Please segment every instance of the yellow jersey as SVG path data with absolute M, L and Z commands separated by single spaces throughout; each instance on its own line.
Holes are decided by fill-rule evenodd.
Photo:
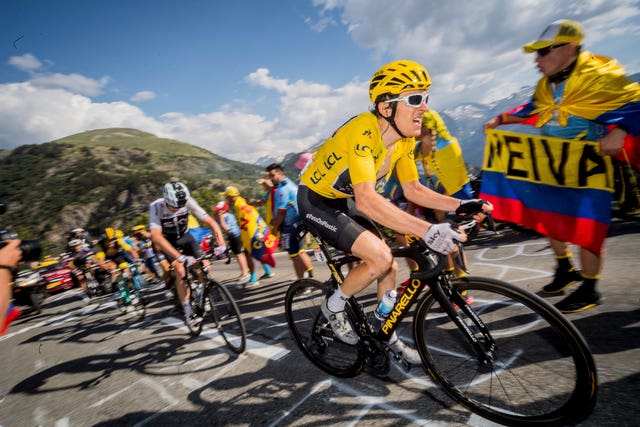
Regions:
M 376 116 L 372 113 L 366 112 L 354 117 L 344 124 L 330 137 L 325 141 L 314 155 L 314 159 L 303 172 L 300 178 L 301 182 L 319 195 L 332 199 L 354 197 L 353 186 L 360 183 L 367 182 L 375 183 L 376 191 L 380 193 L 391 175 L 395 166 L 399 183 L 419 180 L 413 152 L 416 138 L 404 138 L 397 141 L 391 149 L 391 154 L 384 144 Z M 389 154 L 389 168 L 385 175 L 376 178 Z

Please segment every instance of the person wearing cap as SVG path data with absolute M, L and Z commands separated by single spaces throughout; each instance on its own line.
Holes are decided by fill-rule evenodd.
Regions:
M 303 278 L 306 273 L 309 277 L 313 277 L 313 267 L 309 256 L 302 246 L 300 241 L 297 237 L 295 228 L 301 221 L 298 211 L 297 198 L 298 186 L 285 175 L 283 166 L 281 164 L 273 163 L 265 168 L 277 190 L 274 195 L 273 218 L 269 224 L 272 230 L 276 230 L 280 232 L 280 242 L 283 249 L 287 251 L 292 261 L 296 274 L 299 279 Z
M 242 245 L 240 228 L 236 218 L 233 214 L 229 213 L 229 207 L 228 203 L 224 201 L 219 201 L 214 207 L 215 217 L 226 236 L 230 248 L 236 257 L 241 271 L 240 276 L 235 280 L 240 284 L 245 284 L 250 281 L 251 276 L 247 258 Z
M 394 169 L 406 198 L 418 205 L 446 211 L 462 210 L 471 213 L 493 210 L 492 205 L 480 200 L 464 201 L 434 192 L 420 183 L 413 153 L 416 138 L 420 135 L 423 115 L 426 111 L 431 79 L 425 67 L 411 60 L 398 60 L 384 65 L 372 75 L 368 85 L 371 110 L 351 118 L 322 143 L 301 175 L 297 201 L 300 216 L 307 227 L 338 249 L 358 257 L 361 261 L 349 271 L 338 289 L 322 302 L 321 310 L 337 338 L 349 345 L 357 345 L 359 338 L 345 314 L 345 305 L 349 298 L 377 281 L 377 296 L 379 301 L 387 291 L 395 290 L 398 266 L 389 247 L 381 237 L 363 226 L 358 217 L 364 216 L 399 233 L 420 236 L 428 247 L 439 253 L 448 254 L 457 250 L 457 242 L 467 240 L 463 230 L 446 223 L 434 224 L 403 211 L 380 194 Z M 394 331 L 388 342 L 389 347 L 411 364 L 421 364 L 418 351 L 403 343 Z M 473 215 L 478 220 L 483 220 L 483 215 Z
M 494 117 L 484 124 L 484 129 L 493 129 L 500 125 L 513 123 L 532 124 L 541 129 L 542 135 L 572 140 L 599 141 L 600 155 L 613 155 L 619 152 L 627 139 L 640 136 L 640 85 L 626 78 L 624 69 L 614 59 L 597 55 L 582 49 L 584 34 L 583 27 L 577 22 L 565 19 L 554 22 L 546 28 L 537 40 L 522 47 L 525 53 L 535 53 L 535 62 L 542 76 L 538 82 L 532 98 L 528 103 Z M 553 281 L 542 288 L 546 294 L 562 294 L 564 289 L 582 281 L 581 287 L 555 305 L 563 313 L 574 313 L 600 305 L 600 295 L 596 288 L 604 260 L 604 252 L 595 253 L 583 247 L 580 248 L 581 272 L 574 267 L 568 243 L 548 237 L 557 262 L 557 266 Z
M 256 180 L 256 183 L 262 185 L 264 193 L 261 199 L 251 199 L 248 203 L 254 206 L 265 206 L 265 220 L 267 224 L 270 224 L 273 218 L 273 209 L 274 197 L 276 190 L 274 183 L 271 180 L 268 173 L 265 173 L 263 177 Z M 272 230 L 273 232 L 277 234 L 277 230 Z
M 271 278 L 276 274 L 271 270 L 271 266 L 275 267 L 275 260 L 273 255 L 278 244 L 278 240 L 276 236 L 272 234 L 266 222 L 264 221 L 255 207 L 247 202 L 240 194 L 238 189 L 234 186 L 230 186 L 221 194 L 230 207 L 233 207 L 235 216 L 238 221 L 242 222 L 246 226 L 241 227 L 241 240 L 247 256 L 247 260 L 250 273 L 250 285 L 258 285 L 260 282 L 255 273 L 253 258 L 256 258 L 263 266 L 265 273 L 259 278 Z

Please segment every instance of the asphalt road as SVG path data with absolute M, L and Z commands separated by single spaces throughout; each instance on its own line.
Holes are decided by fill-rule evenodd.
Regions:
M 232 426 L 373 425 L 489 426 L 493 424 L 472 414 L 448 398 L 418 367 L 406 372 L 394 367 L 386 380 L 364 374 L 352 379 L 332 378 L 310 364 L 297 349 L 289 333 L 283 313 L 283 297 L 294 274 L 287 256 L 279 253 L 275 277 L 247 289 L 232 283 L 239 272 L 235 263 L 215 262 L 216 276 L 227 284 L 239 303 L 249 336 L 247 351 L 239 356 L 227 350 L 221 337 L 206 325 L 202 335 L 192 339 L 158 286 L 147 290 L 151 300 L 144 320 L 120 314 L 111 296 L 98 298 L 86 306 L 75 289 L 48 299 L 41 314 L 26 314 L 13 323 L 8 333 L 0 339 L 0 359 L 4 364 L 0 382 L 0 426 L 123 426 L 228 425 Z M 636 425 L 640 416 L 640 306 L 639 223 L 616 223 L 607 242 L 607 259 L 600 286 L 605 303 L 593 309 L 568 316 L 587 339 L 596 360 L 600 385 L 597 406 L 583 426 Z M 536 292 L 549 281 L 555 265 L 545 239 L 532 235 L 506 231 L 502 235 L 483 237 L 466 250 L 472 274 L 502 279 Z M 327 278 L 325 266 L 315 262 L 316 278 Z M 403 261 L 399 262 L 402 272 L 407 272 Z

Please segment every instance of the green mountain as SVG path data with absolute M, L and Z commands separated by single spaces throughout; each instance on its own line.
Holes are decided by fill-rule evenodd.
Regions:
M 179 180 L 187 184 L 196 200 L 208 211 L 220 198 L 219 193 L 229 185 L 236 185 L 246 198 L 260 197 L 263 189 L 254 181 L 263 174 L 261 167 L 231 160 L 186 143 L 174 140 L 159 138 L 151 134 L 132 129 L 112 128 L 85 132 L 42 144 L 21 146 L 11 151 L 0 151 L 0 193 L 7 206 L 7 212 L 0 219 L 0 228 L 10 228 L 22 238 L 39 238 L 47 251 L 56 254 L 63 248 L 65 232 L 77 227 L 84 227 L 94 236 L 98 236 L 105 227 L 115 227 L 127 231 L 136 224 L 147 223 L 149 203 L 161 196 L 161 185 L 172 180 Z

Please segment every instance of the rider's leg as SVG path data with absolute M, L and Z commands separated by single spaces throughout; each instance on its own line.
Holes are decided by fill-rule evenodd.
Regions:
M 184 314 L 187 319 L 192 316 L 192 310 L 190 302 L 190 290 L 186 283 L 183 280 L 185 273 L 184 265 L 176 260 L 174 260 L 171 265 L 174 267 L 175 273 L 175 289 L 178 300 L 181 302 L 183 308 Z
M 366 288 L 375 280 L 388 274 L 394 265 L 394 261 L 389 248 L 386 243 L 369 231 L 363 231 L 356 239 L 351 249 L 351 253 L 362 260 L 350 270 L 339 289 L 329 300 L 328 305 L 331 311 L 342 311 L 347 299 L 351 296 L 356 294 Z M 395 275 L 392 282 L 383 282 L 383 286 L 393 289 L 395 285 Z M 379 298 L 387 290 L 385 287 L 381 294 L 379 289 Z

